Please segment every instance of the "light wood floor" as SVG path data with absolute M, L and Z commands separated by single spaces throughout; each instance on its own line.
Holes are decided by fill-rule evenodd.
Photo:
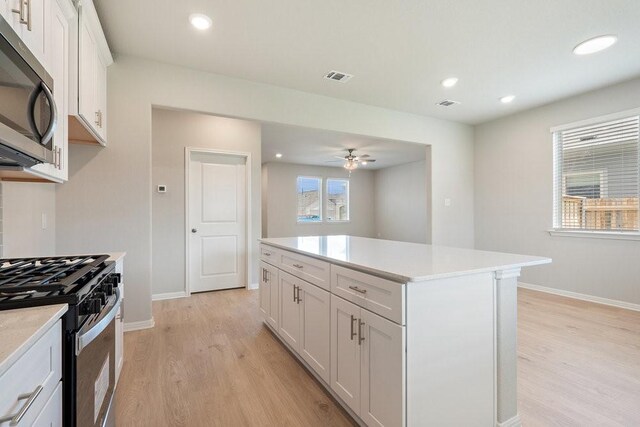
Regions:
M 257 291 L 233 290 L 193 295 L 189 298 L 153 302 L 155 328 L 125 334 L 125 362 L 116 394 L 117 426 L 353 426 L 349 417 L 296 361 L 261 323 L 257 305 Z M 640 426 L 640 313 L 587 303 L 527 290 L 519 290 L 519 407 L 524 426 Z

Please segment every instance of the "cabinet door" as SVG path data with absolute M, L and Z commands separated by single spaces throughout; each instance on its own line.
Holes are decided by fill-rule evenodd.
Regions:
M 25 44 L 41 63 L 45 64 L 46 60 L 45 49 L 46 49 L 45 36 L 49 24 L 48 20 L 49 14 L 49 9 L 51 0 L 28 0 L 25 7 L 25 11 L 31 10 L 25 14 L 29 15 L 30 22 L 30 30 L 26 24 L 21 24 L 21 33 L 18 32 Z
M 31 427 L 53 427 L 62 426 L 62 382 L 59 382 L 55 390 L 33 423 Z
M 362 344 L 361 371 L 361 405 L 360 416 L 368 426 L 400 426 L 404 425 L 405 370 L 405 327 L 401 326 L 363 309 L 360 318 L 363 323 L 360 327 Z
M 106 141 L 107 136 L 106 135 L 107 128 L 106 124 L 107 120 L 107 67 L 98 53 L 97 48 L 95 61 L 96 67 L 96 101 L 98 116 L 97 130 L 103 141 Z
M 330 293 L 316 286 L 300 280 L 299 285 L 301 288 L 300 296 L 301 312 L 301 331 L 299 352 L 302 357 L 322 379 L 329 383 L 330 379 L 330 317 L 331 313 L 330 306 Z
M 267 278 L 268 273 L 267 264 L 263 262 L 260 262 L 260 270 L 259 293 L 259 304 L 260 310 L 264 319 L 267 320 L 270 314 L 271 310 L 271 288 L 269 282 Z
M 96 83 L 97 53 L 97 46 L 94 35 L 88 24 L 86 19 L 80 19 L 79 34 L 79 71 L 78 76 L 79 82 L 78 105 L 79 113 L 83 118 L 87 125 L 97 134 L 98 112 L 96 95 L 97 93 Z
M 360 378 L 361 372 L 360 368 L 361 348 L 358 341 L 357 330 L 357 323 L 361 311 L 359 307 L 331 294 L 331 386 L 334 391 L 356 413 L 360 413 Z
M 269 314 L 267 318 L 267 321 L 277 332 L 279 323 L 279 271 L 276 267 L 266 264 L 267 268 L 267 279 L 269 283 L 270 296 L 269 301 L 270 305 L 269 310 Z
M 68 65 L 68 56 L 69 24 L 66 16 L 56 0 L 52 0 L 48 27 L 47 50 L 49 54 L 48 70 L 54 81 L 53 93 L 58 115 L 58 120 L 52 143 L 54 154 L 53 164 L 48 163 L 36 165 L 32 169 L 41 173 L 45 174 L 58 181 L 66 181 L 68 177 L 67 160 L 68 136 L 68 76 L 69 72 Z
M 294 349 L 297 351 L 299 350 L 300 333 L 300 306 L 297 300 L 297 288 L 299 279 L 287 273 L 281 271 L 278 276 L 280 303 L 280 311 L 278 331 L 280 336 Z

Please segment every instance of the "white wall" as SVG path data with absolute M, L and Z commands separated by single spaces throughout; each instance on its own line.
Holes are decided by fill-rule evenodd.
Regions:
M 374 174 L 374 196 L 375 228 L 376 236 L 381 239 L 423 243 L 428 243 L 428 234 L 427 230 L 428 224 L 427 187 L 428 169 L 425 160 L 376 170 Z
M 266 207 L 267 237 L 286 237 L 302 235 L 328 235 L 345 234 L 366 237 L 374 237 L 374 172 L 360 169 L 354 172 L 350 178 L 347 171 L 340 167 L 327 167 L 293 164 L 278 162 L 271 162 L 262 166 L 267 180 L 267 189 L 263 196 L 263 202 Z M 310 176 L 323 178 L 323 187 L 326 188 L 326 182 L 327 178 L 349 178 L 350 207 L 350 221 L 346 222 L 298 223 L 296 219 L 297 200 L 296 193 L 297 176 Z M 327 201 L 323 200 L 323 212 Z
M 17 257 L 50 256 L 55 254 L 56 221 L 55 200 L 55 184 L 16 182 L 5 182 L 1 182 L 2 190 L 2 229 L 3 257 Z M 46 218 L 43 225 L 43 214 Z
M 552 226 L 552 139 L 550 127 L 629 109 L 640 107 L 640 78 L 628 82 L 588 93 L 481 125 L 476 127 L 475 168 L 475 231 L 477 248 L 553 257 L 553 265 L 523 270 L 522 282 L 631 303 L 640 304 L 640 242 L 615 240 L 550 236 L 547 232 Z
M 260 125 L 254 122 L 179 111 L 154 108 L 152 112 L 152 206 L 152 290 L 154 295 L 167 293 L 184 292 L 185 286 L 185 147 L 194 147 L 246 152 L 251 154 L 251 171 L 252 181 L 249 188 L 252 208 L 251 240 L 253 249 L 251 253 L 252 271 L 258 271 L 258 249 L 257 240 L 261 237 L 260 230 L 261 217 L 260 213 L 261 197 L 260 179 L 261 169 L 261 132 Z M 167 184 L 167 193 L 159 193 L 155 190 L 158 184 Z M 257 283 L 257 277 L 253 277 L 253 283 Z
M 227 116 L 273 122 L 432 145 L 433 243 L 469 247 L 473 246 L 473 132 L 470 126 L 351 102 L 129 57 L 120 56 L 108 70 L 108 148 L 73 146 L 70 150 L 70 180 L 57 191 L 57 250 L 65 252 L 127 251 L 127 323 L 151 319 L 151 129 L 152 105 L 163 106 Z M 446 196 L 453 200 L 452 208 L 445 208 L 441 202 Z

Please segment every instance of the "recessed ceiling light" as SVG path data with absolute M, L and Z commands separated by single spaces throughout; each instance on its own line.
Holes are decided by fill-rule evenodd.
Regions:
M 508 95 L 500 98 L 500 102 L 504 103 L 505 104 L 511 103 L 515 98 L 515 95 Z
M 617 42 L 617 37 L 614 35 L 604 35 L 602 36 L 594 37 L 579 44 L 573 49 L 573 53 L 577 55 L 586 55 L 595 53 L 601 51 L 610 47 Z
M 450 77 L 443 80 L 442 79 L 441 85 L 446 88 L 450 88 L 456 85 L 458 81 L 458 78 L 454 77 Z
M 194 13 L 189 16 L 189 20 L 192 25 L 197 29 L 202 30 L 206 30 L 212 26 L 212 22 L 211 18 L 203 14 L 199 13 Z
M 280 153 L 278 153 L 274 156 L 277 158 L 281 158 L 284 156 Z

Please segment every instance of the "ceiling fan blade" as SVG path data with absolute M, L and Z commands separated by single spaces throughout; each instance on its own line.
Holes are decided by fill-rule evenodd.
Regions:
M 362 155 L 358 156 L 358 157 L 364 159 L 364 158 L 368 158 L 371 156 L 367 154 Z
M 366 161 L 369 163 L 376 162 L 376 159 L 367 159 Z
M 339 159 L 344 161 L 345 159 L 346 161 L 346 158 L 342 156 L 333 156 L 334 158 Z
M 342 162 L 345 160 L 327 160 L 329 161 L 325 161 L 325 163 L 335 163 Z

